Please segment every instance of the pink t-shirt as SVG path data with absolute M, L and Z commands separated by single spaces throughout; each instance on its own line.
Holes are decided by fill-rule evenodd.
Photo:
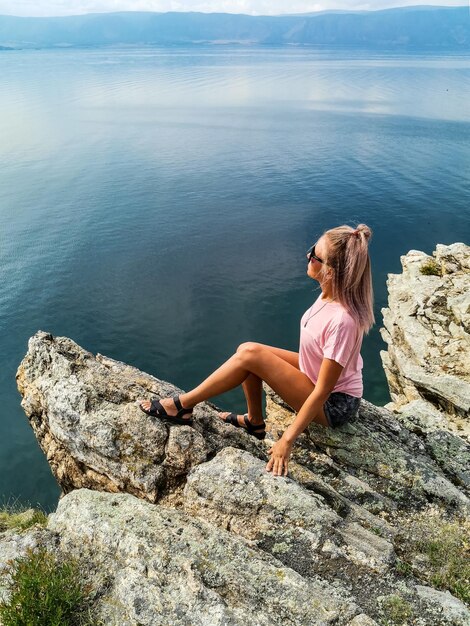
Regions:
M 301 318 L 300 331 L 299 364 L 300 370 L 304 373 L 316 384 L 323 358 L 328 358 L 334 360 L 344 367 L 334 388 L 334 392 L 340 391 L 356 397 L 362 397 L 363 389 L 362 372 L 363 362 L 360 351 L 362 345 L 363 333 L 354 319 L 339 302 L 324 302 L 320 295 L 309 310 Z

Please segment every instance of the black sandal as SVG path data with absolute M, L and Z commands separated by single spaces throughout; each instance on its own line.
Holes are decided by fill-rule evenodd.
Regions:
M 248 413 L 243 415 L 245 421 L 246 429 L 249 434 L 254 436 L 260 440 L 264 440 L 266 436 L 265 427 L 265 423 L 262 424 L 252 425 L 248 417 Z M 239 423 L 237 414 L 231 413 L 225 418 L 221 418 L 227 423 L 229 423 L 236 427 L 241 428 L 245 428 Z M 260 433 L 260 428 L 262 430 Z
M 193 409 L 183 408 L 178 395 L 176 395 L 172 398 L 178 411 L 177 415 L 169 415 L 157 397 L 151 399 L 151 406 L 149 410 L 144 409 L 139 402 L 139 406 L 143 412 L 148 415 L 169 420 L 179 424 L 193 425 L 193 420 L 189 418 L 183 418 L 182 415 L 187 414 L 192 415 Z

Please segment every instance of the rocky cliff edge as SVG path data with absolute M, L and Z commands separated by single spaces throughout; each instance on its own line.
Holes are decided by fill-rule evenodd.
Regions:
M 97 613 L 106 625 L 230 626 L 325 625 L 364 626 L 401 624 L 462 626 L 470 624 L 470 612 L 462 600 L 436 579 L 422 540 L 439 529 L 469 529 L 470 451 L 465 435 L 467 361 L 469 247 L 438 247 L 437 263 L 445 264 L 445 274 L 418 275 L 417 264 L 428 260 L 412 250 L 401 262 L 414 295 L 407 294 L 403 277 L 389 277 L 389 310 L 383 315 L 388 352 L 383 357 L 394 403 L 380 408 L 362 399 L 357 419 L 334 430 L 313 423 L 297 440 L 287 478 L 266 473 L 267 451 L 295 414 L 267 388 L 268 438 L 262 442 L 220 420 L 210 402 L 195 407 L 193 427 L 176 425 L 145 416 L 137 405 L 138 398 L 180 392 L 172 385 L 119 361 L 86 351 L 70 339 L 39 332 L 32 337 L 17 375 L 23 408 L 63 493 L 56 512 L 50 515 L 46 526 L 22 534 L 11 531 L 0 533 L 0 569 L 28 547 L 42 545 L 78 557 L 94 589 Z M 449 349 L 447 359 L 420 327 L 437 337 L 443 337 L 432 324 L 447 325 Z M 444 322 L 445 312 L 433 310 L 432 297 L 453 310 L 452 322 Z M 443 372 L 452 378 L 452 386 L 434 381 Z M 424 418 L 424 407 L 415 402 L 426 402 L 435 419 Z M 422 344 L 420 336 L 425 336 L 429 351 Z

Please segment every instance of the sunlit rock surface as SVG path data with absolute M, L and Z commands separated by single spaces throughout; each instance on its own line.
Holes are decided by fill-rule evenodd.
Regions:
M 412 430 L 419 431 L 450 430 L 470 440 L 470 247 L 462 243 L 457 243 L 447 246 L 438 244 L 432 256 L 413 250 L 401 257 L 403 274 L 389 274 L 387 284 L 389 295 L 388 307 L 383 309 L 384 327 L 381 331 L 383 338 L 388 345 L 388 350 L 380 353 L 391 392 L 392 402 L 387 407 L 402 415 L 400 420 Z M 432 274 L 422 273 L 429 267 Z
M 262 452 L 263 448 L 257 440 L 239 430 L 234 433 L 216 415 L 216 410 L 207 404 L 201 404 L 194 410 L 195 426 L 175 427 L 161 420 L 148 417 L 138 406 L 138 399 L 171 395 L 182 391 L 172 385 L 118 361 L 88 352 L 69 339 L 39 332 L 29 340 L 28 353 L 18 369 L 17 378 L 18 388 L 23 397 L 22 404 L 40 445 L 63 492 L 82 487 L 113 492 L 127 492 L 154 502 L 180 484 L 190 469 L 211 457 L 219 450 L 235 441 L 249 450 Z

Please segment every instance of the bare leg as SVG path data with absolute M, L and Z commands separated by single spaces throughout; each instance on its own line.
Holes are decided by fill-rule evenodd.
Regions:
M 248 416 L 253 423 L 262 423 L 263 418 L 262 407 L 262 380 L 256 374 L 250 373 L 242 384 L 243 389 L 247 404 Z
M 242 384 L 243 389 L 247 404 L 247 412 L 249 421 L 254 425 L 259 425 L 264 426 L 264 421 L 262 407 L 262 380 L 256 374 L 250 373 Z M 237 415 L 238 422 L 241 426 L 246 428 L 244 415 Z M 225 421 L 226 421 L 231 412 L 222 412 L 218 415 Z
M 225 362 L 199 385 L 191 391 L 180 395 L 180 402 L 184 408 L 192 408 L 197 404 L 214 396 L 219 395 L 236 387 L 242 383 L 250 373 L 242 364 L 238 353 L 236 353 Z M 168 398 L 160 401 L 163 406 L 171 416 L 177 412 L 172 399 Z M 142 401 L 141 406 L 146 409 L 150 408 L 150 401 Z
M 192 390 L 179 396 L 183 406 L 190 408 L 197 404 L 214 396 L 220 395 L 242 384 L 250 373 L 246 363 L 244 363 L 240 352 L 237 352 L 224 363 L 199 385 Z
M 250 420 L 253 424 L 263 424 L 262 411 L 262 379 L 251 372 L 242 384 L 243 389 L 247 404 L 248 416 Z M 261 347 L 270 351 L 295 367 L 299 370 L 298 359 L 298 353 L 264 344 L 257 344 Z M 244 426 L 244 419 L 242 415 L 238 415 L 238 420 L 239 424 Z M 237 352 L 244 349 L 249 344 L 245 343 L 238 347 Z M 221 419 L 226 419 L 228 412 L 220 413 Z
M 261 344 L 247 343 L 199 385 L 187 393 L 181 394 L 180 399 L 183 407 L 190 408 L 203 401 L 232 389 L 243 383 L 250 374 L 255 374 L 259 379 L 263 380 L 291 406 L 298 411 L 315 387 L 311 380 L 296 367 L 278 356 Z M 162 404 L 169 413 L 176 413 L 173 401 L 169 399 L 162 399 Z M 322 409 L 315 419 L 324 425 L 329 425 Z M 151 403 L 141 402 L 144 409 Z

